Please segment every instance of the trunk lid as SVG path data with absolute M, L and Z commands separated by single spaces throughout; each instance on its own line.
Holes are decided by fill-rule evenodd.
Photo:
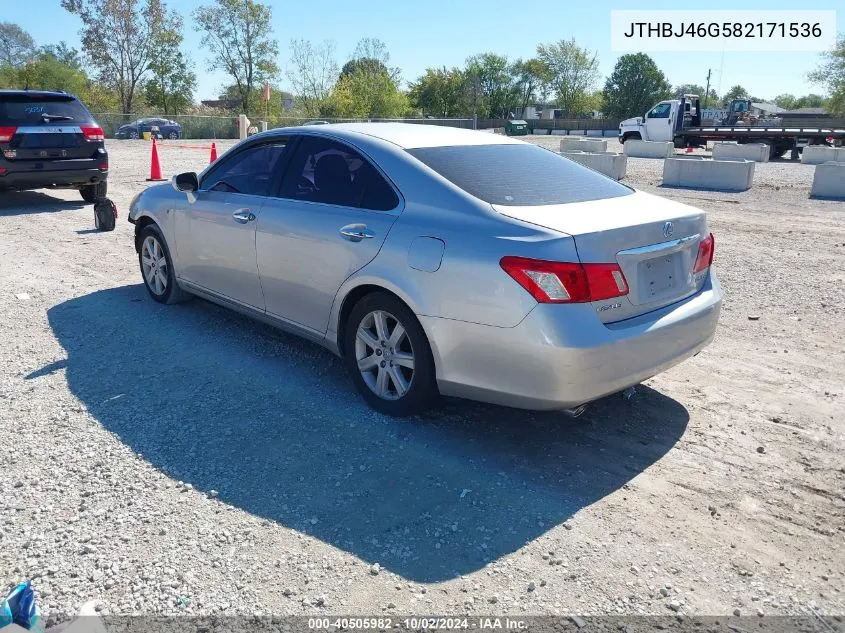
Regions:
M 708 236 L 705 212 L 689 206 L 642 192 L 636 192 L 626 196 L 568 204 L 525 207 L 492 205 L 494 209 L 503 215 L 565 233 L 573 237 L 580 261 L 584 263 L 617 263 L 621 269 L 629 289 L 628 295 L 612 299 L 592 302 L 599 318 L 607 324 L 649 312 L 683 299 L 697 292 L 704 282 L 703 276 L 696 277 L 692 273 L 701 240 Z

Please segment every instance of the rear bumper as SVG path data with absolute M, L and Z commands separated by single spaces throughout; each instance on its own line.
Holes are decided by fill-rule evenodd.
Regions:
M 109 171 L 103 171 L 95 166 L 89 166 L 70 169 L 63 169 L 57 170 L 49 169 L 50 165 L 45 163 L 45 169 L 35 169 L 16 171 L 11 170 L 19 166 L 7 167 L 9 171 L 4 175 L 0 176 L 0 188 L 17 189 L 30 189 L 59 187 L 74 187 L 99 183 L 107 180 Z M 83 161 L 87 163 L 95 161 Z M 9 166 L 8 162 L 3 166 Z
M 559 305 L 540 304 L 515 328 L 501 328 L 424 316 L 420 320 L 429 337 L 437 368 L 437 380 L 441 393 L 525 409 L 550 410 L 574 407 L 622 390 L 666 370 L 703 349 L 713 339 L 721 307 L 722 291 L 712 272 L 702 291 L 692 297 L 645 315 L 610 325 L 601 324 L 589 304 Z

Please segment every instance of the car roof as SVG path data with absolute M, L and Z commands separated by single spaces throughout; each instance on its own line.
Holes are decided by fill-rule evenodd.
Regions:
M 482 145 L 520 144 L 520 141 L 488 132 L 436 125 L 389 122 L 383 123 L 346 123 L 312 126 L 305 126 L 309 134 L 330 135 L 354 139 L 363 135 L 383 140 L 394 144 L 404 149 L 453 146 Z M 295 132 L 306 133 L 301 127 L 286 130 L 287 133 Z
M 15 96 L 48 97 L 62 97 L 76 99 L 75 95 L 61 91 L 32 90 L 14 89 L 0 89 L 0 96 L 8 95 Z

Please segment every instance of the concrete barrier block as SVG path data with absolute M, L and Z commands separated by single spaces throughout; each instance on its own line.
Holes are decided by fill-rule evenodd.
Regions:
M 569 152 L 578 151 L 590 153 L 605 153 L 607 150 L 607 141 L 602 139 L 584 138 L 575 137 L 560 140 L 560 152 Z
M 532 134 L 537 135 L 546 135 L 550 134 L 548 129 L 540 128 L 534 128 L 532 132 Z
M 841 147 L 836 149 L 836 153 L 835 162 L 845 162 L 845 147 Z
M 627 159 L 623 154 L 611 153 L 562 152 L 562 156 L 602 173 L 616 180 L 620 180 L 626 176 Z
M 588 129 L 590 130 L 586 130 L 586 136 L 591 137 L 602 137 L 603 135 L 603 130 L 597 129 Z
M 664 161 L 663 186 L 671 186 L 730 191 L 744 191 L 752 187 L 755 165 L 755 161 L 739 160 L 711 160 L 697 156 L 668 158 Z
M 655 158 L 664 159 L 670 157 L 674 154 L 674 146 L 672 142 L 658 142 L 629 139 L 624 144 L 624 154 L 629 157 L 648 158 Z
M 802 151 L 801 160 L 802 164 L 811 164 L 816 165 L 837 160 L 837 148 L 821 145 L 805 146 Z
M 770 158 L 770 146 L 764 143 L 755 143 L 739 144 L 735 142 L 719 142 L 714 144 L 711 157 L 715 160 L 723 160 L 740 159 L 749 160 L 757 162 L 768 162 Z
M 610 129 L 608 130 L 604 130 L 604 134 L 602 134 L 606 137 L 618 137 L 619 135 L 619 131 L 615 129 Z
M 827 162 L 816 166 L 811 191 L 811 196 L 825 198 L 835 198 L 845 200 L 845 161 L 841 162 Z
M 563 136 L 567 135 L 567 130 L 557 129 L 552 129 L 551 131 L 551 135 L 558 135 Z

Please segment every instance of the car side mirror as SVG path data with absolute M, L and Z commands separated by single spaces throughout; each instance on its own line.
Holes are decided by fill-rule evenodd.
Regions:
M 174 175 L 171 181 L 173 188 L 178 191 L 185 193 L 190 204 L 196 202 L 196 192 L 199 187 L 197 174 L 194 172 L 187 172 L 175 175 Z
M 186 172 L 173 176 L 172 181 L 172 185 L 175 190 L 187 193 L 197 191 L 199 187 L 197 174 L 194 172 Z

